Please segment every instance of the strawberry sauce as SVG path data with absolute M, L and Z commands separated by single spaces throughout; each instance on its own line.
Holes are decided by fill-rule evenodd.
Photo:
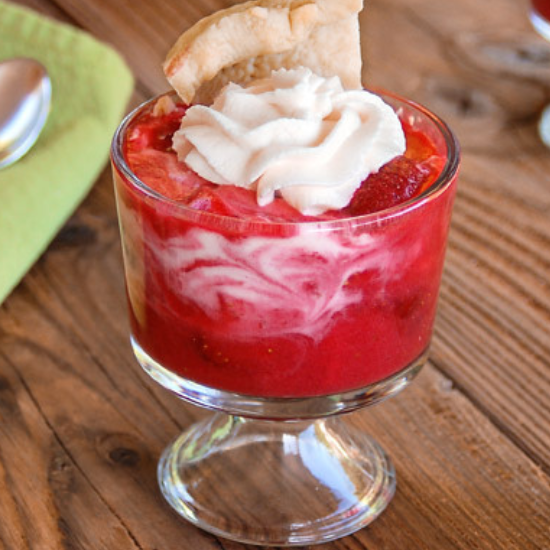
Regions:
M 541 17 L 550 22 L 550 0 L 532 0 L 532 5 L 534 9 Z
M 138 111 L 126 126 L 121 146 L 126 168 L 114 170 L 122 236 L 133 339 L 154 360 L 180 376 L 214 388 L 257 396 L 294 397 L 331 394 L 363 387 L 386 378 L 406 368 L 426 351 L 431 337 L 457 171 L 449 168 L 449 139 L 443 139 L 441 128 L 424 112 L 403 103 L 400 115 L 407 140 L 407 151 L 365 180 L 346 208 L 307 218 L 279 198 L 266 207 L 258 207 L 253 191 L 208 183 L 178 162 L 170 141 L 186 108 L 180 105 L 171 113 L 154 117 L 150 105 Z M 430 189 L 445 169 L 448 174 L 434 192 Z M 144 184 L 135 184 L 130 172 Z

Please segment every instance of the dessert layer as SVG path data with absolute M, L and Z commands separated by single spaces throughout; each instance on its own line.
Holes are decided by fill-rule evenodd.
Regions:
M 395 158 L 365 180 L 353 196 L 348 206 L 339 210 L 331 210 L 316 216 L 303 215 L 280 197 L 275 197 L 274 201 L 262 207 L 258 206 L 255 191 L 234 186 L 220 186 L 206 181 L 178 160 L 172 146 L 172 137 L 179 128 L 187 108 L 179 102 L 171 112 L 155 113 L 152 107 L 142 113 L 129 127 L 125 153 L 129 167 L 143 183 L 164 196 L 195 209 L 252 221 L 295 222 L 341 219 L 373 213 L 402 203 L 422 193 L 436 180 L 441 171 L 444 161 L 426 134 L 410 125 L 406 120 L 401 120 L 407 144 L 405 153 Z

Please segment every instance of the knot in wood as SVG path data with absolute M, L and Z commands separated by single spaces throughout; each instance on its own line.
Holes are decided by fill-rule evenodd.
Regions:
M 0 392 L 10 390 L 11 386 L 7 378 L 0 376 Z
M 536 38 L 535 33 L 527 35 L 505 30 L 476 33 L 465 33 L 456 38 L 453 53 L 459 63 L 467 66 L 486 78 L 490 75 L 498 79 L 508 75 L 515 78 L 526 77 L 546 81 L 550 72 L 550 48 L 544 43 Z
M 114 462 L 123 466 L 130 467 L 134 467 L 139 463 L 140 459 L 138 452 L 132 449 L 121 447 L 112 449 L 109 453 L 109 458 Z
M 76 247 L 94 244 L 97 240 L 97 234 L 95 230 L 87 225 L 73 223 L 69 222 L 65 227 L 63 227 L 51 245 L 56 248 Z
M 74 469 L 68 458 L 63 454 L 55 454 L 50 462 L 48 470 L 48 482 L 55 493 L 71 493 L 74 489 Z
M 98 450 L 101 456 L 110 463 L 125 467 L 132 468 L 137 466 L 142 461 L 143 455 L 147 453 L 140 448 L 140 442 L 132 435 L 124 433 L 110 433 L 101 435 L 97 439 Z
M 491 111 L 491 102 L 482 91 L 465 86 L 461 87 L 454 85 L 447 85 L 443 82 L 434 85 L 434 90 L 437 94 L 442 102 L 446 104 L 448 109 L 461 118 L 481 118 Z

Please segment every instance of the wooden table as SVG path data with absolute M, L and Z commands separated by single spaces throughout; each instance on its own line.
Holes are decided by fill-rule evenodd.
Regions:
M 382 86 L 426 104 L 449 122 L 463 143 L 463 167 L 455 209 L 431 360 L 409 390 L 379 407 L 358 413 L 357 419 L 382 443 L 394 460 L 398 476 L 398 493 L 386 512 L 372 526 L 326 547 L 340 550 L 495 549 L 541 550 L 550 548 L 550 152 L 539 141 L 536 130 L 537 116 L 550 98 L 550 45 L 535 35 L 526 18 L 527 2 L 518 0 L 369 0 L 362 16 L 364 76 L 368 85 Z M 135 362 L 129 346 L 120 247 L 109 168 L 105 169 L 92 192 L 0 311 L 0 548 L 6 549 L 235 550 L 246 546 L 214 538 L 178 518 L 161 499 L 155 477 L 156 462 L 165 444 L 204 412 L 176 400 L 147 379 Z M 231 4 L 233 0 L 24 0 L 20 3 L 84 29 L 119 49 L 135 72 L 137 83 L 131 106 L 168 88 L 158 64 L 179 33 L 208 13 Z

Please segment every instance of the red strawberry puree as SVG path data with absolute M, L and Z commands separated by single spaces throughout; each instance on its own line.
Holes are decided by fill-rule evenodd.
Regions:
M 395 207 L 428 190 L 446 168 L 448 147 L 435 123 L 425 114 L 405 105 L 399 112 L 407 141 L 407 151 L 365 180 L 346 208 L 307 218 L 278 197 L 268 206 L 258 207 L 254 191 L 208 183 L 179 162 L 171 148 L 171 138 L 186 110 L 181 104 L 173 112 L 154 117 L 150 105 L 137 112 L 126 128 L 123 147 L 127 168 L 146 185 L 138 185 L 120 171 L 115 174 L 122 229 L 132 332 L 135 342 L 153 360 L 182 377 L 218 389 L 259 396 L 295 397 L 331 394 L 363 387 L 391 376 L 409 366 L 427 350 L 432 329 L 454 188 L 454 178 L 412 206 Z

